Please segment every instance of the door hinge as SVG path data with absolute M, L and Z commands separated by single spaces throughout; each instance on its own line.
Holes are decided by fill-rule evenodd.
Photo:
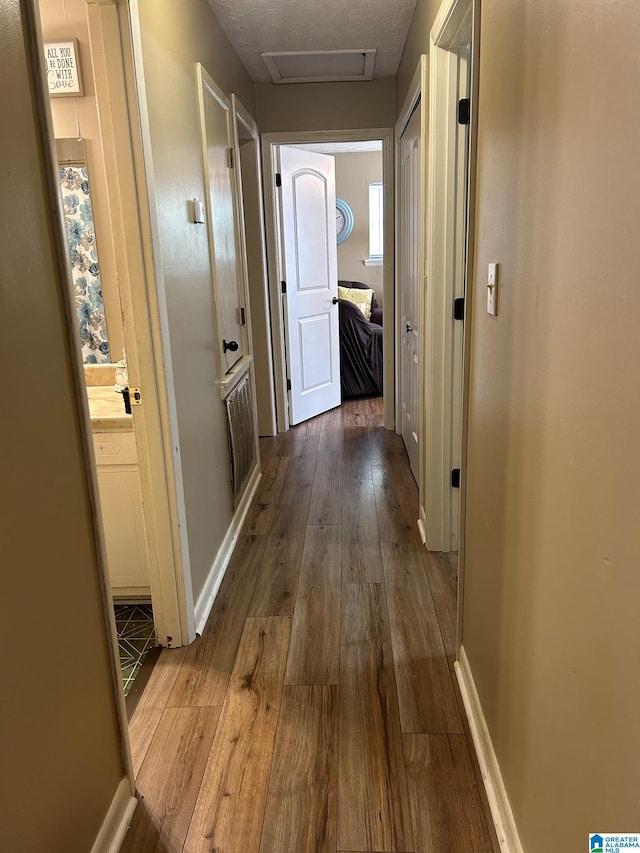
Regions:
M 464 320 L 465 301 L 464 297 L 454 298 L 454 320 Z
M 288 377 L 286 381 L 287 387 L 287 391 L 291 391 L 292 389 L 291 381 Z
M 239 307 L 240 317 L 240 325 L 244 326 L 245 324 L 246 326 L 246 316 L 245 307 L 241 306 Z
M 281 173 L 276 173 L 275 177 L 275 181 L 276 187 L 281 187 L 282 183 Z
M 235 162 L 234 149 L 232 148 L 228 148 L 228 162 L 229 168 L 234 168 L 235 166 Z
M 462 125 L 470 125 L 470 98 L 464 98 L 459 100 L 458 105 L 458 123 Z
M 286 281 L 281 281 L 281 292 L 284 294 L 286 294 L 287 290 L 287 286 Z
M 451 472 L 451 488 L 460 488 L 460 468 L 454 468 Z

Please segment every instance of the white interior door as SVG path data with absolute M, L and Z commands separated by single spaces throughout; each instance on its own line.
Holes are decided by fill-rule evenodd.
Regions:
M 229 102 L 203 68 L 199 65 L 201 84 L 201 114 L 205 163 L 208 193 L 207 204 L 207 217 L 214 288 L 221 356 L 221 372 L 226 373 L 245 353 L 246 347 L 244 327 L 244 303 L 237 244 L 236 203 L 232 156 L 233 142 L 232 121 Z
M 400 317 L 401 323 L 400 370 L 401 424 L 402 435 L 407 451 L 412 472 L 417 482 L 419 477 L 419 371 L 420 301 L 419 297 L 420 277 L 420 152 L 421 110 L 418 104 L 400 140 L 400 256 L 399 263 Z
M 282 145 L 279 150 L 279 172 L 281 176 L 280 207 L 282 241 L 282 265 L 286 291 L 283 296 L 284 305 L 289 392 L 289 423 L 294 425 L 339 405 L 341 401 L 337 290 L 337 249 L 335 223 L 335 162 L 333 157 Z

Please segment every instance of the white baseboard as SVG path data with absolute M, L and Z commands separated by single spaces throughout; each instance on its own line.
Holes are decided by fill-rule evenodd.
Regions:
M 196 633 L 201 634 L 205 626 L 235 547 L 241 529 L 261 478 L 260 468 L 256 466 L 222 543 L 208 576 L 202 591 L 195 606 Z
M 461 647 L 459 657 L 455 664 L 455 670 L 487 796 L 493 819 L 501 853 L 524 853 L 519 837 L 516 824 L 503 781 L 501 772 L 484 716 L 465 650 Z
M 120 782 L 108 811 L 90 853 L 118 853 L 130 823 L 138 801 L 132 794 L 131 782 L 125 777 Z
M 421 512 L 421 517 L 417 521 L 417 525 L 422 544 L 426 546 L 426 530 L 425 523 L 422 516 L 422 510 Z

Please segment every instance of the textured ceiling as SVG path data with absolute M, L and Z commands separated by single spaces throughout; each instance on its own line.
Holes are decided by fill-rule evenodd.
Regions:
M 227 35 L 255 82 L 270 82 L 270 76 L 260 54 L 264 52 L 339 49 L 377 49 L 374 78 L 395 77 L 398 68 L 416 0 L 351 0 L 347 3 L 335 0 L 240 0 L 208 0 Z

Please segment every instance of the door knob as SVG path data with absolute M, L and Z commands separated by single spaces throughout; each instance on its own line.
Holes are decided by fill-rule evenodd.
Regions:
M 238 350 L 239 346 L 238 342 L 234 340 L 228 341 L 223 339 L 223 353 L 226 353 L 229 349 L 229 351 L 234 352 Z
M 333 305 L 338 304 L 339 300 L 337 297 L 333 297 L 332 302 Z

